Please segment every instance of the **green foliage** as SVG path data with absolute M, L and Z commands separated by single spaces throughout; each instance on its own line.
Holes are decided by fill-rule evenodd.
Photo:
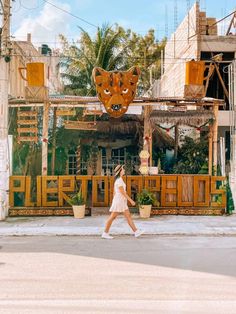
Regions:
M 67 201 L 71 206 L 75 205 L 74 206 L 78 205 L 77 206 L 83 205 L 85 204 L 84 197 L 83 199 L 81 188 L 80 189 L 80 190 L 74 194 L 71 195 L 70 199 L 67 200 Z
M 234 209 L 234 204 L 231 190 L 228 179 L 226 185 L 226 192 L 227 202 L 226 213 L 230 215 L 231 214 L 233 213 Z
M 65 36 L 60 36 L 63 48 L 62 60 L 61 61 L 62 77 L 64 81 L 64 93 L 84 96 L 88 95 L 93 96 L 96 94 L 95 87 L 91 78 L 93 68 L 97 66 L 109 71 L 116 70 L 126 70 L 134 65 L 138 65 L 141 69 L 141 76 L 138 88 L 138 93 L 141 94 L 150 87 L 150 70 L 154 79 L 160 78 L 160 61 L 161 51 L 164 47 L 166 43 L 165 39 L 160 43 L 156 42 L 154 30 L 149 30 L 146 35 L 142 36 L 135 33 L 129 29 L 126 30 L 118 25 L 112 27 L 108 25 L 104 25 L 98 28 L 95 36 L 91 37 L 84 29 L 80 28 L 80 43 L 69 44 Z
M 121 68 L 123 65 L 123 59 L 125 58 L 126 48 L 122 45 L 125 38 L 125 34 L 124 29 L 118 26 L 113 28 L 108 25 L 104 25 L 98 28 L 94 39 L 84 29 L 80 28 L 81 33 L 80 36 L 80 44 L 78 45 L 74 44 L 70 45 L 65 37 L 61 34 L 61 39 L 63 46 L 63 55 L 65 56 L 62 60 L 61 64 L 63 72 L 62 73 L 62 77 L 64 78 L 65 90 L 66 93 L 81 95 L 94 95 L 96 94 L 94 85 L 91 78 L 93 68 L 97 66 L 109 71 Z
M 155 201 L 155 197 L 153 193 L 145 189 L 140 193 L 138 193 L 137 197 L 137 201 L 138 205 L 154 205 L 156 200 Z
M 202 166 L 198 173 L 199 174 L 208 174 L 208 164 L 206 161 Z
M 183 174 L 181 173 L 190 174 L 198 174 L 199 172 L 203 173 L 203 171 L 206 171 L 206 162 L 208 158 L 208 146 L 207 141 L 202 139 L 195 141 L 191 138 L 189 137 L 185 137 L 185 142 L 181 148 L 180 148 L 178 156 L 178 159 L 173 168 L 173 172 L 177 174 Z M 204 164 L 204 169 L 203 167 Z

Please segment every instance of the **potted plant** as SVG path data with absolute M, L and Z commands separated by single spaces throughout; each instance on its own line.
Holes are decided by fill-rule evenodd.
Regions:
M 74 217 L 77 218 L 84 218 L 85 214 L 85 202 L 83 197 L 82 194 L 81 187 L 80 190 L 76 193 L 71 196 L 67 201 L 72 207 L 73 209 Z
M 143 191 L 137 195 L 137 202 L 139 206 L 139 211 L 141 219 L 142 218 L 149 218 L 150 216 L 152 205 L 154 205 L 155 201 L 155 197 L 153 193 L 145 189 Z

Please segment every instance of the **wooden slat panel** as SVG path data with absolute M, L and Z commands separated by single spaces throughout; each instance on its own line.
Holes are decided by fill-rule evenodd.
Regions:
M 177 193 L 177 176 L 173 176 L 172 175 L 168 176 L 162 176 L 161 187 L 161 206 L 166 207 L 176 206 L 176 201 L 167 201 L 166 198 L 167 195 L 176 195 Z M 176 188 L 168 188 L 167 186 L 168 182 L 176 182 Z
M 88 193 L 88 181 L 91 181 L 92 180 L 92 176 L 88 175 L 78 175 L 80 176 L 76 176 L 76 181 L 81 181 L 82 193 L 84 199 L 87 203 Z
M 157 192 L 161 190 L 160 182 L 161 180 L 160 181 L 160 176 L 145 176 L 144 179 L 144 188 L 148 190 L 153 192 Z M 153 184 L 154 182 L 154 186 L 150 186 Z
M 42 176 L 42 206 L 46 206 L 44 207 L 50 206 L 48 207 L 54 206 L 54 207 L 58 206 L 58 201 L 48 201 L 47 196 L 48 198 L 48 194 L 57 194 L 58 192 L 58 187 L 52 188 L 48 187 L 48 182 L 53 181 L 57 181 L 58 177 L 56 176 Z M 58 185 L 58 182 L 57 183 Z
M 189 192 L 189 189 L 191 189 L 192 195 L 193 193 L 193 183 L 192 186 L 189 186 L 189 182 L 185 182 L 185 181 L 189 181 L 189 179 L 193 180 L 193 176 L 185 175 L 178 175 L 178 195 L 177 193 L 178 206 L 193 206 L 193 195 L 192 196 L 192 201 L 183 201 L 183 193 Z
M 220 205 L 218 202 L 212 202 L 211 200 L 211 206 L 213 207 L 217 207 L 226 208 L 226 190 L 224 189 L 217 189 L 216 186 L 217 181 L 221 181 L 221 182 L 226 180 L 226 178 L 222 176 L 214 177 L 213 175 L 211 178 L 211 194 L 214 195 L 221 195 L 222 199 L 222 201 Z
M 9 187 L 10 191 L 9 194 L 9 204 L 10 206 L 14 206 L 14 193 L 17 192 L 25 192 L 25 176 L 11 176 L 9 182 Z M 16 182 L 19 182 L 19 186 L 18 187 L 16 186 L 15 185 Z
M 25 195 L 25 206 L 27 207 L 31 207 L 35 206 L 35 203 L 31 201 L 31 176 L 26 176 L 26 180 Z
M 42 192 L 41 194 L 42 188 L 42 178 L 41 176 L 37 176 L 37 206 L 39 206 L 39 208 L 42 204 Z
M 108 184 L 108 177 L 106 176 L 93 176 L 92 183 L 92 206 L 107 206 L 109 205 L 109 201 Z M 104 201 L 102 202 L 98 200 L 98 190 L 97 192 L 98 183 L 102 181 L 104 181 Z
M 208 176 L 194 176 L 194 206 L 205 207 L 209 206 L 210 182 L 210 177 Z M 199 201 L 200 193 L 199 186 L 199 182 L 202 182 L 200 181 L 205 182 L 204 195 L 205 193 L 205 201 L 203 202 Z
M 132 197 L 132 193 L 131 189 L 133 181 L 135 184 L 136 182 L 137 188 L 137 193 L 140 193 L 142 191 L 143 183 L 143 177 L 141 176 L 127 176 L 126 178 L 126 182 L 127 186 L 126 189 L 129 196 Z M 130 206 L 131 206 L 130 202 L 129 205 Z
M 75 190 L 75 176 L 59 176 L 58 179 L 58 202 L 59 206 L 64 206 L 64 200 L 67 201 L 70 197 L 65 193 L 63 192 L 74 192 Z M 69 182 L 69 186 L 65 186 L 65 183 L 66 181 Z

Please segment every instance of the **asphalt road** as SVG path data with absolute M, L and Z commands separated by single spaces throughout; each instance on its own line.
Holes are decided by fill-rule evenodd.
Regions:
M 113 240 L 104 240 L 97 237 L 57 236 L 36 236 L 32 237 L 0 237 L 0 313 L 15 313 L 19 314 L 50 313 L 137 313 L 180 314 L 219 313 L 236 314 L 236 237 L 168 237 L 146 236 L 137 239 L 131 236 L 118 236 Z

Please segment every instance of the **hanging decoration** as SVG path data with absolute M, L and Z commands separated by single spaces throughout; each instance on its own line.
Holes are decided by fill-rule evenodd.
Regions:
M 134 65 L 130 70 L 126 71 L 116 71 L 108 72 L 103 69 L 98 67 L 94 68 L 92 76 L 96 86 L 97 93 L 99 100 L 103 103 L 108 114 L 115 118 L 118 118 L 124 115 L 128 109 L 129 104 L 133 101 L 136 92 L 136 88 L 140 73 L 140 69 Z
M 196 131 L 200 132 L 203 127 L 209 124 L 212 124 L 214 120 L 212 119 L 207 120 L 204 124 L 203 124 L 199 126 L 198 124 L 197 126 L 195 125 L 187 124 L 188 126 L 196 129 Z M 158 124 L 156 124 L 158 127 L 164 130 L 169 134 L 170 130 L 174 128 L 175 128 L 176 124 L 173 125 L 169 127 L 163 127 L 162 125 Z
M 37 111 L 35 110 L 18 110 L 17 115 L 17 123 L 18 127 L 17 129 L 18 135 L 17 139 L 18 143 L 25 142 L 30 142 L 37 143 L 38 141 L 38 124 Z
M 148 160 L 150 156 L 149 152 L 146 150 L 142 150 L 139 155 L 141 162 L 141 164 L 139 170 L 142 175 L 147 175 L 149 171 L 148 164 Z

